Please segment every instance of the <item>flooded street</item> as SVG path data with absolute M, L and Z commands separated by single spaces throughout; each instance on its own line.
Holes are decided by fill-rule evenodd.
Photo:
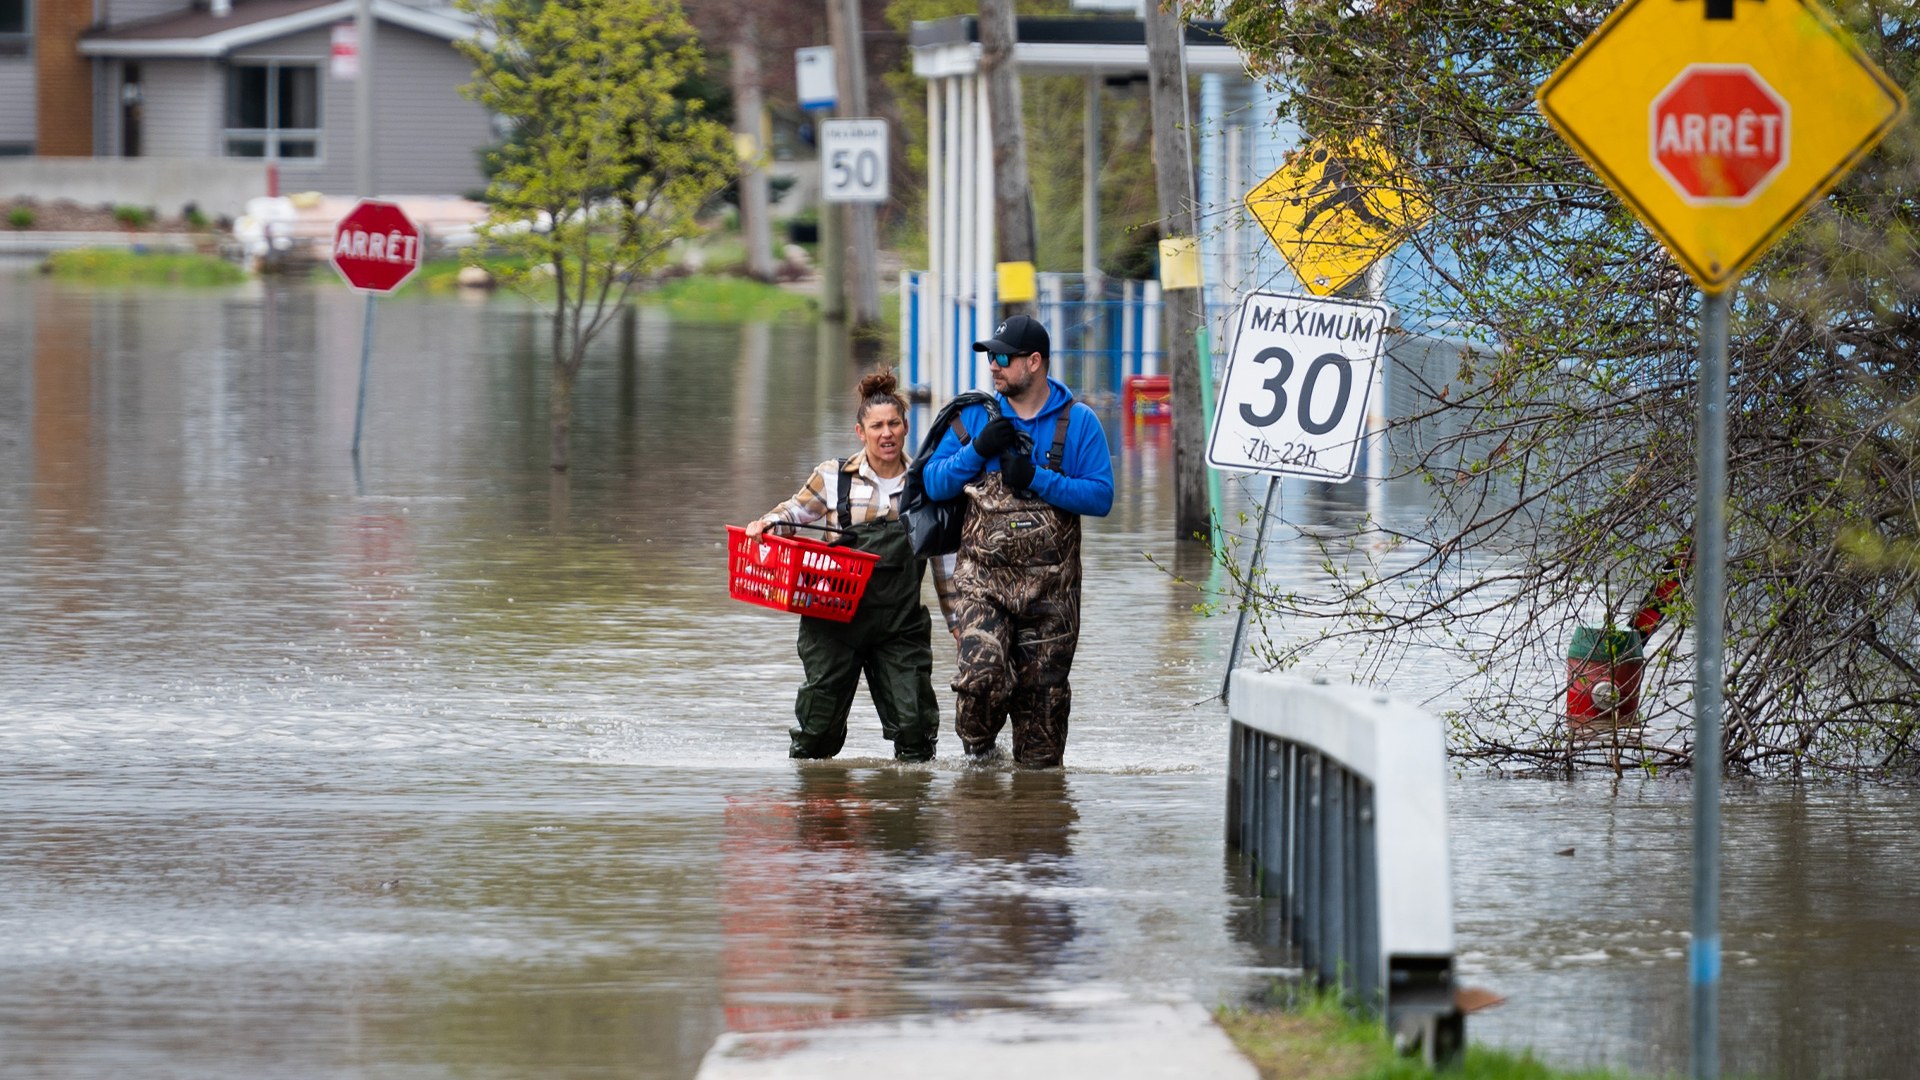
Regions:
M 850 443 L 852 367 L 814 323 L 674 324 L 652 310 L 604 337 L 578 388 L 572 476 L 547 471 L 542 326 L 515 301 L 408 298 L 382 302 L 362 471 L 349 460 L 361 308 L 343 289 L 292 284 L 219 291 L 89 291 L 0 271 L 0 1073 L 11 1077 L 689 1077 L 720 1033 L 992 1006 L 1247 999 L 1273 959 L 1237 936 L 1246 903 L 1222 851 L 1226 714 L 1214 701 L 1231 623 L 1190 612 L 1208 567 L 1171 543 L 1170 453 L 1153 435 L 1126 441 L 1108 416 L 1119 490 L 1113 516 L 1087 523 L 1085 615 L 1065 773 L 963 770 L 951 730 L 951 649 L 934 649 L 945 726 L 934 765 L 896 768 L 863 692 L 840 761 L 796 766 L 785 757 L 798 664 L 793 619 L 727 599 L 720 527 L 766 510 Z M 1652 1073 L 1685 1068 L 1686 787 L 1661 781 L 1515 781 L 1463 775 L 1452 789 L 1461 967 L 1512 1003 L 1472 1021 L 1474 1037 Z M 1727 1070 L 1787 1078 L 1920 1076 L 1920 807 L 1906 790 L 1729 786 L 1727 830 Z

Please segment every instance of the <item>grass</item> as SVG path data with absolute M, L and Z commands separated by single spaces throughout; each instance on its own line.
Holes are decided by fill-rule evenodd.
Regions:
M 705 273 L 711 274 L 745 267 L 747 260 L 746 243 L 737 230 L 730 229 L 708 233 L 697 240 L 702 259 L 701 270 Z M 774 253 L 778 254 L 778 245 L 776 241 Z
M 49 256 L 43 265 L 43 271 L 59 279 L 111 284 L 139 283 L 197 285 L 226 285 L 244 281 L 248 275 L 242 268 L 217 256 L 198 253 L 172 252 L 145 252 L 108 248 L 89 248 L 59 252 Z
M 1398 1056 L 1377 1018 L 1359 1018 L 1341 1007 L 1336 994 L 1310 996 L 1294 1007 L 1269 1011 L 1222 1007 L 1215 1019 L 1266 1080 L 1433 1080 L 1436 1074 L 1417 1058 Z M 1527 1054 L 1470 1044 L 1459 1068 L 1439 1074 L 1447 1080 L 1625 1080 L 1621 1075 L 1600 1070 L 1572 1072 L 1552 1068 Z
M 813 300 L 772 285 L 729 275 L 704 274 L 670 279 L 656 287 L 634 293 L 636 303 L 667 308 L 676 318 L 694 321 L 736 322 L 776 318 L 795 313 L 809 313 L 817 306 Z M 462 267 L 476 264 L 473 259 L 455 258 L 428 261 L 409 281 L 402 291 L 419 290 L 430 293 L 452 293 L 458 289 L 457 278 Z M 521 258 L 481 258 L 477 264 L 493 273 L 497 281 L 526 264 Z M 552 292 L 550 285 L 536 278 L 533 283 L 533 292 L 538 299 L 549 299 Z
M 509 273 L 525 267 L 526 259 L 518 257 L 484 257 L 478 260 L 462 257 L 427 260 L 401 290 L 403 292 L 417 290 L 433 293 L 452 293 L 458 289 L 457 278 L 460 270 L 469 265 L 478 265 L 492 272 L 497 280 Z
M 790 314 L 811 312 L 816 306 L 812 299 L 751 279 L 728 276 L 696 275 L 667 281 L 657 288 L 637 295 L 641 304 L 663 306 L 676 317 L 691 320 L 736 322 L 772 319 Z

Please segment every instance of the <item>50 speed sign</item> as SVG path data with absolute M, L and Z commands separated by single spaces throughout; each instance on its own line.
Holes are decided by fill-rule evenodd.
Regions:
M 1210 466 L 1225 470 L 1296 475 L 1338 482 L 1350 479 L 1367 418 L 1367 401 L 1391 312 L 1381 304 L 1253 292 L 1241 306 L 1238 331 L 1227 366 L 1207 455 Z
M 822 122 L 820 144 L 823 197 L 827 202 L 884 203 L 890 199 L 888 168 L 889 154 L 887 121 L 883 119 L 830 119 Z

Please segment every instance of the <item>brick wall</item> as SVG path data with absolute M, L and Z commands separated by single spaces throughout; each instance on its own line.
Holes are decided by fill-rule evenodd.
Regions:
M 34 34 L 38 115 L 36 151 L 41 156 L 91 156 L 93 152 L 93 95 L 91 62 L 77 51 L 78 39 L 92 23 L 93 0 L 36 0 Z

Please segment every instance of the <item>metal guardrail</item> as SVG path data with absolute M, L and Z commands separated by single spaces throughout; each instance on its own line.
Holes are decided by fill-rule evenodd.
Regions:
M 1263 922 L 1274 944 L 1297 952 L 1302 970 L 1323 986 L 1340 987 L 1359 1005 L 1380 1012 L 1403 1052 L 1419 1052 L 1431 1063 L 1455 1058 L 1464 1044 L 1464 1020 L 1454 996 L 1452 903 L 1447 841 L 1444 732 L 1438 719 L 1383 695 L 1261 672 L 1236 671 L 1232 680 L 1226 843 L 1241 855 L 1259 896 L 1275 905 Z

